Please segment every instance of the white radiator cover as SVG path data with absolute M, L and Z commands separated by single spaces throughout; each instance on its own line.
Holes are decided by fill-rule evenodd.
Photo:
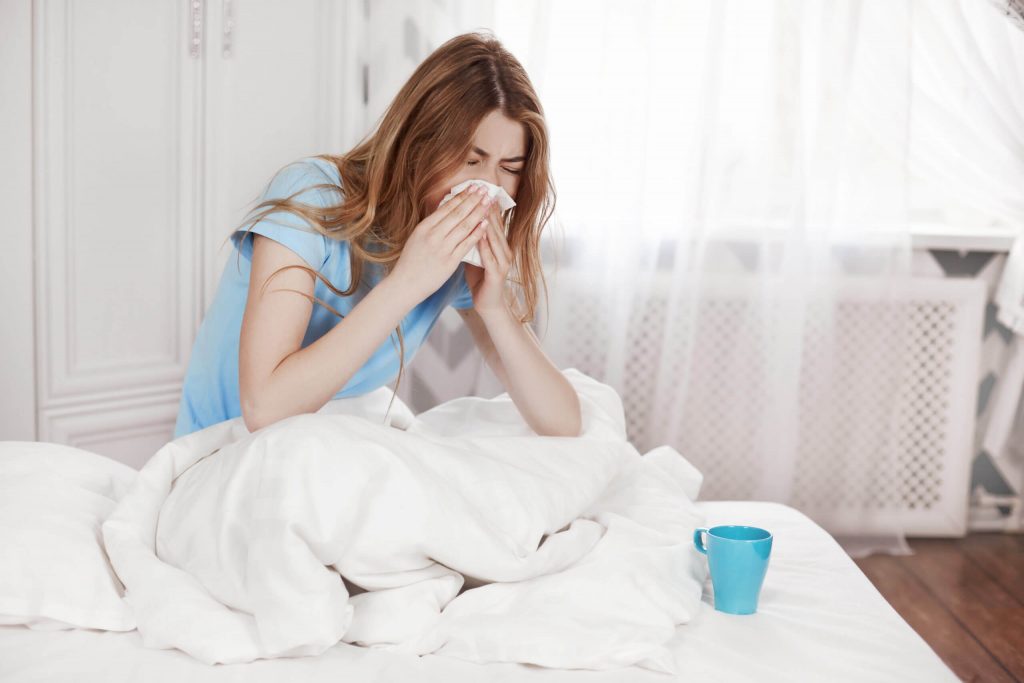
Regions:
M 560 270 L 549 279 L 550 311 L 540 311 L 544 345 L 559 368 L 574 367 L 615 387 L 623 398 L 629 439 L 641 453 L 665 443 L 677 449 L 705 475 L 701 500 L 779 500 L 799 509 L 834 534 L 879 534 L 901 527 L 908 536 L 963 536 L 966 529 L 986 285 L 979 280 L 912 277 L 886 284 L 888 301 L 877 298 L 878 281 L 852 277 L 838 281 L 834 314 L 837 339 L 836 388 L 830 397 L 820 376 L 822 344 L 814 344 L 830 327 L 824 311 L 811 309 L 805 325 L 799 384 L 794 384 L 802 409 L 795 462 L 795 475 L 785 496 L 774 496 L 763 487 L 762 463 L 774 460 L 758 452 L 757 418 L 771 408 L 762 380 L 764 364 L 757 362 L 759 326 L 744 328 L 745 294 L 752 285 L 741 276 L 701 281 L 708 294 L 699 313 L 699 335 L 693 342 L 693 373 L 685 373 L 692 315 L 676 315 L 674 329 L 665 330 L 668 290 L 665 279 L 657 280 L 652 295 L 633 307 L 630 319 L 613 325 L 597 313 L 606 309 L 604 284 L 577 270 Z M 671 410 L 671 401 L 655 397 L 653 379 L 663 347 L 671 348 L 679 370 L 662 386 L 687 398 L 683 409 Z M 723 366 L 724 349 L 735 355 L 737 346 L 750 367 Z M 865 452 L 865 456 L 845 465 L 834 453 L 837 442 L 846 446 L 837 452 Z M 751 430 L 720 428 L 727 413 L 734 417 L 730 424 L 751 424 Z M 891 345 L 900 325 L 908 325 L 905 345 Z M 893 392 L 898 392 L 896 412 L 883 410 Z M 871 464 L 875 459 L 896 464 L 887 468 Z M 886 449 L 894 449 L 896 457 L 881 457 Z M 621 361 L 608 364 L 609 354 L 617 354 Z M 736 414 L 753 416 L 751 420 L 735 419 Z

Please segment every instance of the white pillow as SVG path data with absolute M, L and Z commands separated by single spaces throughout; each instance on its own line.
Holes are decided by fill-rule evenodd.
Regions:
M 50 442 L 0 441 L 0 625 L 21 624 L 37 630 L 56 630 L 72 628 L 93 628 L 115 631 L 130 631 L 136 627 L 133 611 L 123 598 L 124 588 L 111 567 L 102 543 L 101 525 L 136 478 L 138 471 L 124 464 L 89 451 Z

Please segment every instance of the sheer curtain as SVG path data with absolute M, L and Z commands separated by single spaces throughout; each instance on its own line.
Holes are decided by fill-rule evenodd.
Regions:
M 904 464 L 893 426 L 905 364 L 903 318 L 889 299 L 893 281 L 910 276 L 908 181 L 911 2 L 871 2 L 526 2 L 496 0 L 493 29 L 526 66 L 538 88 L 551 127 L 558 224 L 550 246 L 555 258 L 544 346 L 561 365 L 579 365 L 577 331 L 559 329 L 582 290 L 595 297 L 593 332 L 601 348 L 585 369 L 625 393 L 643 375 L 645 399 L 628 418 L 639 451 L 670 443 L 705 474 L 701 499 L 749 499 L 789 503 L 831 531 L 854 556 L 876 551 L 909 554 L 900 523 L 873 492 L 892 485 Z
M 999 321 L 1014 333 L 994 390 L 988 421 L 978 426 L 981 444 L 1019 496 L 1024 493 L 1024 417 L 1021 395 L 1024 390 L 1024 159 L 1024 21 L 1018 13 L 1024 12 L 1024 5 L 966 0 L 923 3 L 914 27 L 919 56 L 915 70 L 916 93 L 913 126 L 918 133 L 911 150 L 912 170 L 927 180 L 962 213 L 970 211 L 977 223 L 1006 226 L 1017 233 L 994 297 Z
M 887 501 L 898 501 L 911 462 L 897 437 L 909 342 L 895 290 L 910 275 L 912 178 L 923 177 L 943 194 L 1020 228 L 1022 211 L 1021 90 L 1006 85 L 1020 82 L 1020 44 L 1011 33 L 991 35 L 1010 23 L 983 0 L 773 0 L 636 0 L 437 0 L 429 4 L 384 0 L 370 5 L 370 121 L 420 60 L 443 40 L 463 31 L 489 27 L 525 65 L 542 99 L 550 128 L 558 203 L 546 240 L 551 308 L 540 316 L 544 347 L 560 367 L 578 367 L 627 395 L 630 438 L 641 452 L 666 443 L 676 448 L 705 474 L 701 499 L 768 500 L 793 505 L 833 533 L 853 556 L 874 552 L 909 553 L 898 516 Z M 1005 325 L 1024 295 L 1024 246 L 1020 239 L 1004 275 L 1000 313 Z M 489 396 L 502 388 L 482 371 L 473 392 Z M 583 331 L 565 323 L 585 309 L 588 323 Z

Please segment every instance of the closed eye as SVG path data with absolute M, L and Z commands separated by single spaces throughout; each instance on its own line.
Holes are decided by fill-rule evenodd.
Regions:
M 521 170 L 511 169 L 507 168 L 503 168 L 506 172 L 517 175 L 521 174 Z M 479 163 L 479 161 L 473 160 L 468 162 L 467 161 L 468 165 L 474 165 Z

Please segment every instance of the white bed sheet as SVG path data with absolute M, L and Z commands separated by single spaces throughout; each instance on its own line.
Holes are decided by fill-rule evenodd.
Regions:
M 93 630 L 39 631 L 20 626 L 0 626 L 0 682 L 54 681 L 97 682 L 138 681 L 202 683 L 228 681 L 255 683 L 286 680 L 317 681 L 441 681 L 454 683 L 482 681 L 616 682 L 721 681 L 955 681 L 960 680 L 887 602 L 831 536 L 799 511 L 776 503 L 740 501 L 704 501 L 697 504 L 708 514 L 707 525 L 738 523 L 761 526 L 774 532 L 773 551 L 756 615 L 738 616 L 714 611 L 711 579 L 706 582 L 700 611 L 694 620 L 678 627 L 670 646 L 678 664 L 678 675 L 672 676 L 636 667 L 608 671 L 558 670 L 523 664 L 494 663 L 483 665 L 433 654 L 419 657 L 341 643 L 318 657 L 260 660 L 244 664 L 208 666 L 177 650 L 154 650 L 143 647 L 137 631 L 125 633 Z

